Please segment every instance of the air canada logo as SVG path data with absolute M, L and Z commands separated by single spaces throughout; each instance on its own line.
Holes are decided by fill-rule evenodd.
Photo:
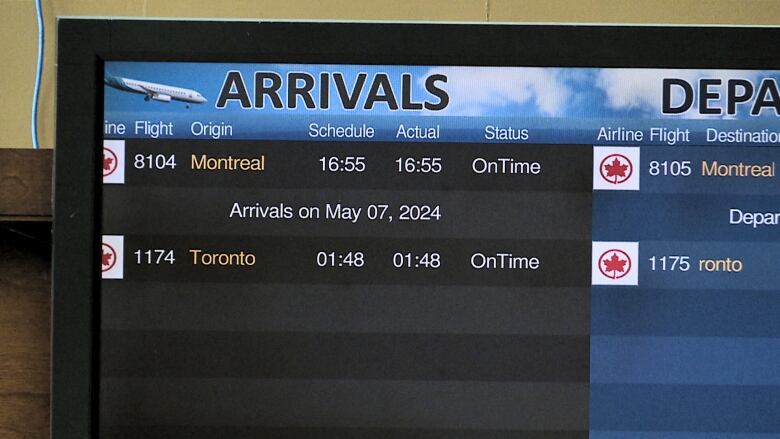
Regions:
M 116 267 L 117 254 L 116 250 L 109 244 L 103 242 L 102 247 L 101 262 L 102 272 L 106 272 L 111 270 L 115 265 Z
M 103 177 L 109 176 L 114 173 L 117 169 L 118 165 L 118 159 L 116 155 L 112 150 L 107 148 L 103 148 L 103 163 L 102 167 L 103 171 Z
M 599 258 L 599 268 L 602 275 L 612 279 L 620 279 L 630 273 L 632 266 L 632 262 L 631 258 L 627 253 L 620 249 L 611 249 L 601 254 Z
M 592 282 L 593 285 L 638 285 L 638 269 L 636 265 L 638 258 L 638 242 L 593 242 L 593 249 L 592 253 L 593 257 Z
M 103 279 L 123 279 L 123 273 L 124 236 L 120 235 L 103 235 L 100 256 L 100 264 Z
M 640 152 L 638 147 L 594 147 L 594 167 L 593 190 L 639 190 L 639 175 L 636 171 L 639 166 Z
M 621 154 L 610 154 L 601 161 L 600 168 L 602 178 L 609 183 L 614 184 L 621 184 L 627 181 L 631 176 L 633 172 L 633 165 L 630 159 Z
M 124 184 L 125 180 L 124 164 L 125 158 L 125 142 L 122 140 L 104 140 L 103 145 L 102 173 L 104 184 Z

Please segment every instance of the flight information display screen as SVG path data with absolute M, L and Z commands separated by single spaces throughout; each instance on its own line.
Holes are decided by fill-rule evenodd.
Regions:
M 519 438 L 762 439 L 780 436 L 780 187 L 775 173 L 780 154 L 780 71 L 455 66 L 105 62 L 104 89 L 99 414 L 100 438 Z

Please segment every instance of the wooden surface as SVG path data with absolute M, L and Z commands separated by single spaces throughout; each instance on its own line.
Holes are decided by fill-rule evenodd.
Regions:
M 26 223 L 0 222 L 0 439 L 29 439 L 49 437 L 50 304 L 50 257 L 51 253 L 50 222 Z
M 39 220 L 50 221 L 52 213 L 52 150 L 38 150 L 0 149 L 0 221 L 15 220 Z
M 12 150 L 0 149 L 0 439 L 29 439 L 49 437 L 50 327 L 51 218 L 52 210 L 52 150 Z

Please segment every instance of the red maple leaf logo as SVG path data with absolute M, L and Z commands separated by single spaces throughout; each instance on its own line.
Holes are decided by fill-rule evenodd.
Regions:
M 611 163 L 604 165 L 604 167 L 607 172 L 607 177 L 626 177 L 626 172 L 628 168 L 628 165 L 622 164 L 616 156 Z
M 103 251 L 102 254 L 101 261 L 103 266 L 109 266 L 113 257 L 113 254 Z
M 621 273 L 624 272 L 627 261 L 628 260 L 622 259 L 616 253 L 612 253 L 612 257 L 603 259 L 602 262 L 605 268 L 604 271 L 608 273 L 612 271 L 612 278 L 618 278 L 617 273 Z
M 111 169 L 113 164 L 114 159 L 109 157 L 104 157 L 103 162 L 103 169 L 107 171 Z

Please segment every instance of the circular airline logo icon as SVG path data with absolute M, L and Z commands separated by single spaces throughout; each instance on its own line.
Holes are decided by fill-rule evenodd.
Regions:
M 600 164 L 600 174 L 603 179 L 609 183 L 617 185 L 626 182 L 630 178 L 633 173 L 633 163 L 627 156 L 618 153 L 614 153 L 604 157 Z
M 110 245 L 102 242 L 102 253 L 101 257 L 102 273 L 110 270 L 116 265 L 117 255 L 115 249 Z
M 625 251 L 618 249 L 610 249 L 603 253 L 599 258 L 599 271 L 606 277 L 613 280 L 622 278 L 629 274 L 632 267 L 632 262 L 630 256 Z
M 110 149 L 103 147 L 103 177 L 106 177 L 112 174 L 117 170 L 118 166 L 118 159 L 116 154 Z

